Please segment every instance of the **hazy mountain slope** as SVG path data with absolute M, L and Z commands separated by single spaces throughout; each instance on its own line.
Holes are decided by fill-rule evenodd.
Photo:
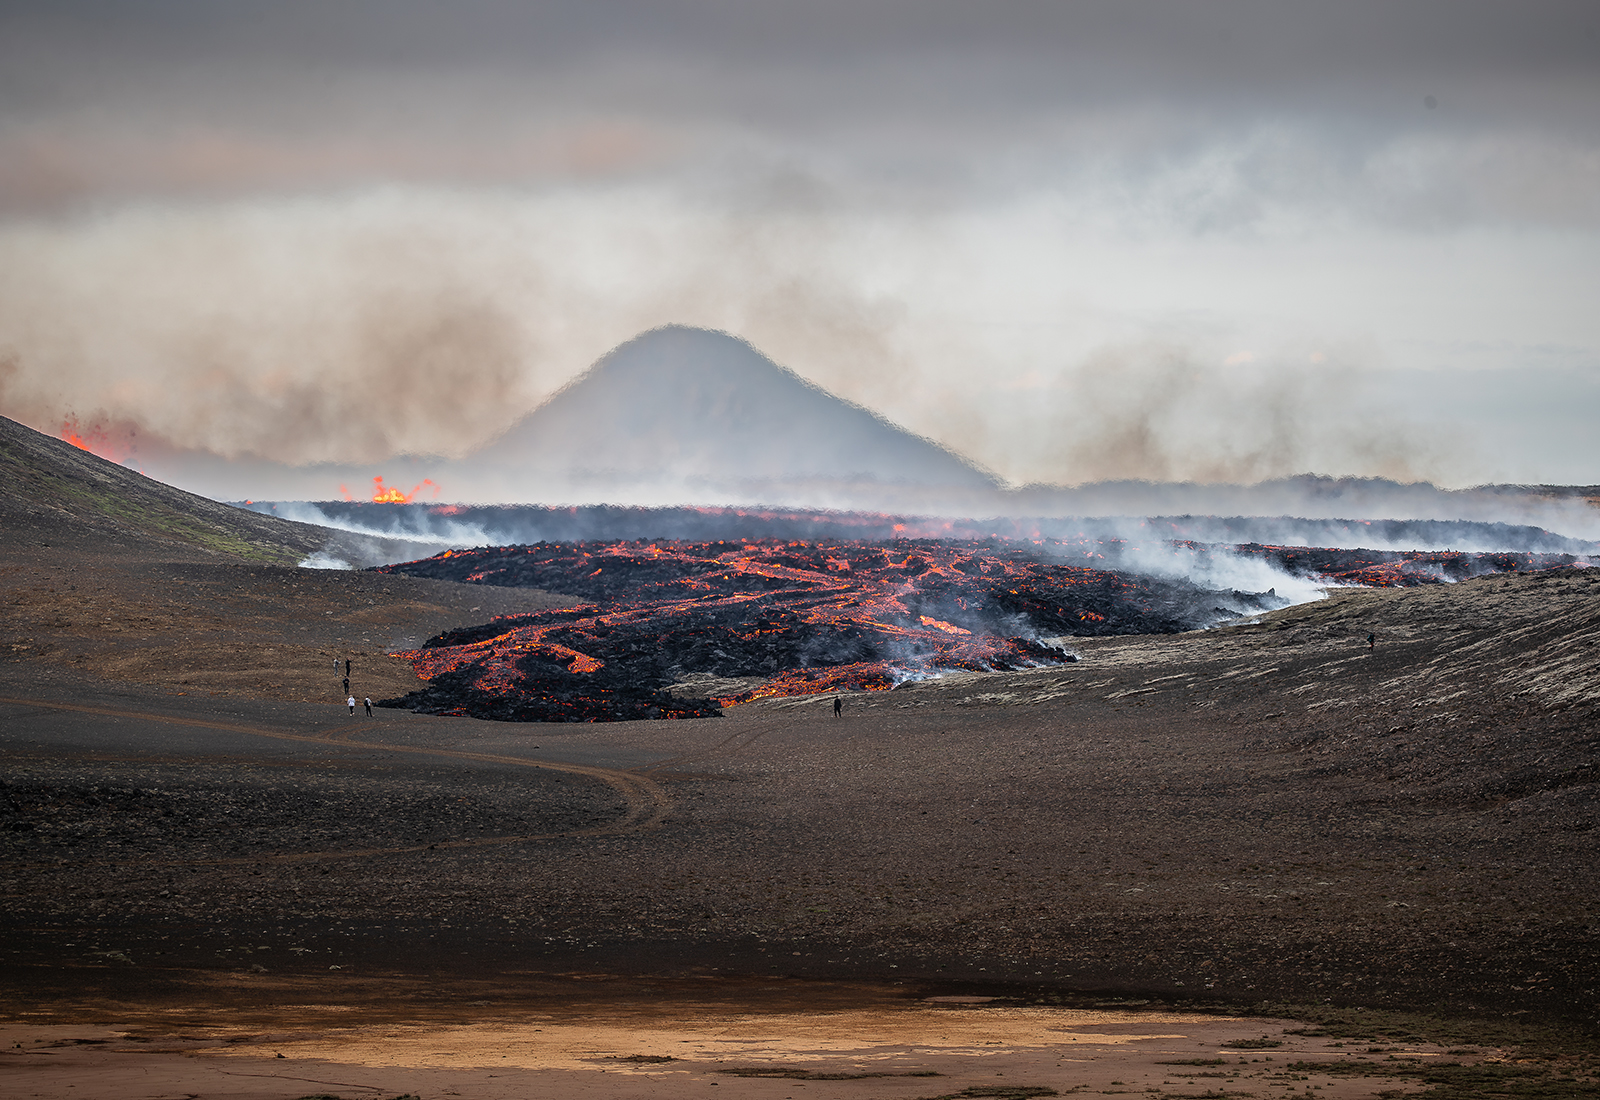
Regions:
M 678 326 L 651 330 L 617 348 L 466 464 L 485 471 L 507 471 L 621 485 L 675 484 L 725 490 L 738 497 L 768 487 L 829 483 L 841 486 L 943 488 L 970 492 L 994 489 L 995 479 L 960 456 L 804 381 L 741 340 L 724 333 Z

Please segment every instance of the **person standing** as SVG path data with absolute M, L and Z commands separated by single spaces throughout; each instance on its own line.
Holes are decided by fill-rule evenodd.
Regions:
M 356 701 L 353 696 L 348 697 L 347 702 L 349 709 L 349 713 L 353 716 L 355 712 Z
M 366 715 L 372 717 L 372 701 L 369 696 L 364 698 Z
M 833 701 L 834 716 L 838 718 L 842 717 L 842 698 L 836 695 Z

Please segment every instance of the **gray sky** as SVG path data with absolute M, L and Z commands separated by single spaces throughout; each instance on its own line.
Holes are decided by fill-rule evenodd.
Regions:
M 493 436 L 616 343 L 663 322 L 734 330 L 809 378 L 960 450 L 1017 483 L 1133 477 L 1245 480 L 1303 472 L 1482 481 L 1600 482 L 1600 40 L 1600 7 L 1581 3 L 990 3 L 190 3 L 0 4 L 0 411 L 44 428 L 71 414 L 155 453 L 168 446 L 286 462 L 373 462 L 402 451 L 462 453 Z

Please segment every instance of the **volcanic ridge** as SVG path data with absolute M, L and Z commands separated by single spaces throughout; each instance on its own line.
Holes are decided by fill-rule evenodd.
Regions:
M 112 546 L 161 544 L 173 552 L 293 565 L 313 552 L 338 545 L 346 538 L 340 532 L 231 507 L 166 485 L 65 441 L 0 416 L 0 475 L 7 489 L 0 497 L 0 533 L 8 540 L 48 544 L 68 537 L 103 541 Z

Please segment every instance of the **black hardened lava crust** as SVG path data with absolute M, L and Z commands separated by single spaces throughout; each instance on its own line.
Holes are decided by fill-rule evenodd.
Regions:
M 1072 660 L 1071 653 L 1040 638 L 1176 632 L 1284 603 L 1275 594 L 1209 590 L 1192 584 L 1064 563 L 1030 545 L 904 539 L 881 543 L 623 542 L 531 545 L 448 552 L 422 561 L 382 567 L 383 572 L 496 586 L 540 588 L 594 601 L 594 606 L 514 617 L 434 636 L 422 648 L 438 650 L 473 645 L 513 631 L 538 632 L 539 647 L 514 660 L 514 672 L 469 657 L 433 677 L 428 687 L 381 704 L 426 712 L 520 721 L 583 721 L 706 716 L 720 712 L 712 701 L 676 698 L 664 689 L 688 676 L 739 678 L 891 662 L 922 670 L 945 668 L 1000 671 Z M 950 636 L 994 637 L 1005 644 L 980 653 L 952 651 Z

